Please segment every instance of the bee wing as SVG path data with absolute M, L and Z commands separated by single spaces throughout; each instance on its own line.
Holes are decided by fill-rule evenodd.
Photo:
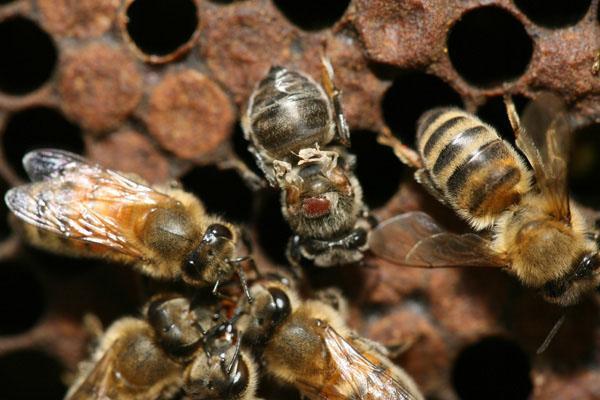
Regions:
M 344 400 L 350 398 L 360 400 L 403 400 L 419 398 L 399 381 L 389 374 L 386 369 L 373 363 L 358 351 L 342 336 L 329 326 L 325 326 L 323 333 L 324 343 L 335 369 L 334 373 L 339 374 L 334 387 L 315 387 L 305 382 L 300 383 L 303 394 L 315 399 Z
M 116 341 L 105 353 L 102 357 L 93 367 L 93 368 L 73 392 L 69 392 L 64 400 L 110 400 L 117 399 L 118 395 L 114 393 L 115 381 L 113 366 L 113 361 L 117 355 L 115 349 Z
M 464 266 L 503 267 L 507 265 L 503 257 L 491 249 L 491 242 L 478 235 L 470 233 L 464 234 L 458 234 L 447 232 L 442 228 L 428 215 L 422 212 L 408 212 L 389 219 L 378 225 L 371 233 L 369 241 L 369 246 L 372 252 L 382 258 L 400 265 L 419 267 L 457 267 Z
M 142 249 L 137 248 L 136 241 L 132 239 L 135 226 L 125 223 L 125 220 L 132 222 L 136 219 L 126 216 L 141 215 L 155 207 L 168 204 L 175 200 L 143 184 L 123 176 L 111 170 L 87 163 L 84 159 L 70 153 L 58 150 L 42 150 L 30 153 L 25 157 L 24 162 L 29 174 L 36 182 L 10 189 L 5 196 L 5 201 L 10 210 L 18 217 L 28 223 L 67 238 L 107 247 L 118 252 L 138 258 L 142 258 Z
M 54 178 L 66 172 L 71 172 L 75 170 L 78 165 L 87 164 L 87 161 L 82 157 L 76 154 L 67 151 L 56 149 L 39 149 L 27 153 L 23 158 L 23 166 L 31 181 L 35 182 Z
M 534 169 L 537 185 L 545 196 L 551 201 L 558 218 L 570 221 L 570 212 L 567 179 L 569 154 L 571 141 L 569 124 L 567 118 L 565 106 L 562 100 L 555 95 L 548 93 L 543 93 L 526 107 L 521 120 L 522 129 L 517 131 L 516 144 L 525 154 Z

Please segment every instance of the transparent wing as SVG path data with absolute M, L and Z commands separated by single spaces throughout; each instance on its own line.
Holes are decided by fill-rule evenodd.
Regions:
M 565 106 L 562 100 L 555 95 L 548 93 L 544 93 L 539 96 L 526 107 L 521 120 L 521 131 L 516 138 L 516 144 L 525 154 L 534 169 L 537 185 L 546 198 L 550 201 L 558 219 L 570 221 L 570 214 L 568 190 L 567 184 L 568 162 L 571 141 L 570 132 L 570 126 L 568 122 Z
M 315 398 L 346 400 L 350 398 L 360 400 L 395 400 L 416 399 L 417 397 L 401 382 L 389 374 L 387 369 L 382 366 L 374 364 L 356 349 L 330 326 L 325 326 L 323 333 L 324 343 L 338 375 L 336 380 L 337 384 L 330 387 L 312 388 L 304 382 L 303 387 L 304 393 Z
M 105 353 L 99 361 L 94 366 L 92 370 L 77 387 L 73 392 L 68 394 L 65 400 L 115 400 L 120 397 L 115 392 L 115 380 L 113 366 L 113 361 L 117 355 L 115 351 L 115 342 Z
M 456 234 L 445 231 L 428 215 L 422 212 L 408 212 L 389 219 L 378 225 L 370 234 L 369 245 L 372 252 L 379 257 L 400 265 L 419 267 L 459 267 L 464 266 L 503 267 L 507 265 L 503 257 L 492 250 L 489 241 L 476 234 Z
M 150 210 L 156 207 L 169 205 L 174 199 L 147 186 L 97 165 L 91 165 L 80 157 L 67 152 L 56 150 L 43 150 L 27 154 L 24 159 L 26 170 L 35 182 L 11 189 L 5 194 L 5 201 L 11 211 L 18 217 L 28 223 L 70 239 L 78 240 L 93 244 L 104 246 L 124 254 L 141 258 L 142 250 L 135 239 L 136 222 Z

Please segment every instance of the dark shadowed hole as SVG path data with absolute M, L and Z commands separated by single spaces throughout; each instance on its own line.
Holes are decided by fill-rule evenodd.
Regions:
M 234 170 L 222 170 L 212 166 L 197 167 L 183 176 L 181 180 L 185 190 L 190 191 L 199 197 L 209 213 L 219 215 L 232 222 L 250 222 L 253 204 L 253 198 L 252 193 L 245 184 L 240 176 Z
M 532 41 L 522 25 L 512 14 L 500 8 L 494 6 L 478 8 L 467 13 L 451 28 L 447 41 L 447 46 L 451 62 L 459 74 L 466 80 L 476 85 L 491 86 L 517 78 L 524 73 L 530 61 L 533 49 Z
M 67 389 L 61 380 L 62 370 L 61 365 L 54 359 L 42 352 L 29 350 L 25 350 L 3 355 L 0 359 L 0 397 L 4 400 L 44 399 L 51 400 L 63 398 Z
M 591 0 L 513 0 L 516 5 L 529 19 L 535 23 L 546 27 L 555 28 L 573 25 L 579 21 L 586 13 L 590 6 Z
M 0 321 L 0 335 L 11 335 L 25 332 L 34 326 L 42 315 L 45 309 L 43 288 L 37 278 L 25 265 L 19 263 L 5 262 L 0 264 L 0 305 L 2 317 Z
M 10 115 L 3 133 L 2 140 L 5 155 L 9 163 L 21 177 L 26 178 L 26 174 L 22 166 L 22 158 L 29 151 L 39 148 L 49 147 L 67 150 L 77 153 L 81 153 L 84 147 L 80 128 L 66 119 L 63 114 L 54 109 L 46 107 L 32 107 Z
M 402 169 L 402 165 L 394 154 L 391 148 L 378 144 L 376 140 L 376 133 L 369 131 L 356 131 L 352 133 L 352 143 L 351 150 L 357 157 L 356 175 L 362 187 L 365 203 L 371 208 L 376 208 L 384 205 L 397 191 L 401 176 Z
M 133 41 L 141 51 L 147 54 L 163 56 L 173 52 L 188 41 L 194 33 L 198 25 L 197 8 L 192 0 L 136 0 L 127 8 L 127 31 Z
M 416 129 L 416 122 L 423 112 L 438 106 L 451 105 L 463 107 L 461 96 L 442 80 L 435 76 L 419 72 L 406 72 L 395 79 L 393 84 L 386 92 L 383 98 L 382 104 L 384 120 L 393 132 L 397 136 L 407 145 L 414 146 Z
M 493 400 L 509 399 L 514 400 L 527 399 L 532 391 L 532 383 L 530 375 L 530 362 L 523 350 L 515 342 L 499 337 L 487 337 L 463 349 L 458 356 L 454 364 L 452 372 L 452 381 L 455 391 L 462 400 L 480 399 Z
M 597 184 L 598 180 L 598 171 L 600 171 L 600 124 L 592 124 L 575 132 L 570 163 L 570 175 L 569 180 L 571 190 L 576 199 L 586 205 L 598 208 L 600 205 L 600 185 Z
M 0 0 L 0 5 L 7 4 L 12 2 L 16 0 Z
M 502 138 L 514 145 L 515 141 L 514 132 L 510 124 L 502 95 L 488 99 L 486 103 L 479 107 L 476 114 L 485 122 L 489 124 L 496 129 Z M 512 97 L 517 113 L 520 115 L 529 100 L 525 97 L 520 95 L 516 95 Z
M 0 90 L 11 95 L 21 95 L 37 89 L 47 81 L 53 72 L 57 59 L 57 50 L 50 36 L 34 22 L 21 16 L 15 16 L 0 22 L 0 53 L 2 57 L 0 64 Z
M 258 241 L 261 247 L 265 252 L 274 262 L 282 264 L 287 264 L 287 259 L 285 255 L 286 246 L 292 233 L 287 223 L 284 219 L 281 212 L 280 197 L 279 192 L 274 190 L 262 192 L 259 198 L 258 215 L 254 224 L 258 234 Z
M 244 138 L 244 133 L 239 123 L 234 131 L 233 140 L 233 144 L 234 150 L 236 154 L 240 159 L 247 166 L 255 173 L 260 177 L 264 177 L 262 172 L 258 166 L 254 157 L 248 149 L 249 142 Z
M 336 21 L 340 19 L 346 10 L 350 2 L 349 0 L 329 0 L 325 1 L 313 0 L 306 0 L 302 1 L 294 0 L 272 0 L 277 8 L 294 24 L 304 30 L 317 30 L 326 28 L 332 26 Z

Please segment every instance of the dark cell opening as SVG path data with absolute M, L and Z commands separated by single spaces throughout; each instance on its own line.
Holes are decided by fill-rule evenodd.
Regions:
M 258 235 L 258 243 L 272 261 L 281 264 L 287 264 L 287 259 L 285 255 L 286 248 L 288 241 L 292 234 L 291 230 L 281 214 L 280 196 L 278 191 L 272 190 L 261 194 L 259 198 L 258 214 L 254 224 Z
M 515 5 L 532 21 L 536 24 L 551 28 L 557 28 L 576 24 L 586 13 L 590 6 L 591 0 L 514 0 Z
M 350 2 L 349 0 L 330 0 L 326 1 L 310 0 L 299 1 L 297 0 L 273 0 L 274 4 L 285 16 L 288 20 L 300 28 L 306 30 L 317 30 L 326 28 L 331 26 L 342 17 Z
M 241 177 L 234 170 L 222 170 L 213 166 L 207 166 L 205 167 L 197 167 L 183 176 L 181 180 L 185 189 L 193 193 L 198 196 L 205 206 L 207 211 L 210 213 L 222 216 L 232 222 L 249 222 L 251 219 L 251 215 L 253 207 L 253 195 L 251 191 L 245 184 Z
M 82 153 L 84 146 L 80 128 L 70 122 L 57 110 L 46 107 L 34 107 L 14 113 L 10 116 L 5 127 L 2 138 L 5 155 L 9 163 L 21 177 L 26 178 L 26 174 L 22 166 L 22 158 L 29 151 L 39 148 L 49 147 L 67 150 L 77 153 Z
M 260 177 L 264 178 L 263 174 L 258 166 L 254 157 L 248 149 L 249 143 L 244 137 L 244 133 L 239 123 L 234 131 L 233 138 L 233 144 L 234 150 L 236 154 L 243 163 L 247 166 L 256 174 Z
M 491 98 L 477 110 L 477 115 L 485 122 L 495 128 L 502 138 L 514 145 L 515 141 L 514 132 L 510 124 L 506 110 L 505 104 L 502 96 L 498 96 Z M 520 115 L 529 100 L 525 97 L 520 95 L 516 95 L 512 97 L 517 113 Z
M 127 10 L 127 32 L 133 41 L 141 51 L 147 54 L 162 56 L 170 54 L 187 42 L 191 38 L 198 26 L 197 8 L 193 0 L 134 0 Z
M 569 179 L 571 191 L 578 201 L 586 205 L 597 208 L 600 203 L 600 186 L 596 184 L 598 177 L 598 171 L 600 171 L 600 124 L 592 124 L 575 132 L 570 163 L 570 175 Z
M 41 399 L 56 400 L 62 399 L 66 393 L 67 388 L 62 381 L 61 376 L 63 372 L 61 365 L 54 359 L 42 352 L 29 350 L 16 352 L 7 354 L 0 358 L 0 397 L 5 400 Z
M 453 25 L 447 39 L 447 44 L 450 60 L 459 74 L 466 80 L 476 85 L 485 86 L 491 86 L 515 79 L 524 73 L 531 59 L 533 48 L 532 41 L 522 25 L 512 14 L 500 8 L 491 6 L 478 8 L 468 12 Z
M 0 90 L 11 95 L 21 95 L 32 91 L 43 85 L 50 77 L 54 69 L 57 59 L 57 50 L 50 36 L 34 22 L 21 16 L 15 16 L 0 22 L 0 53 L 2 57 L 0 64 Z
M 498 337 L 487 337 L 463 349 L 458 356 L 454 364 L 452 372 L 452 381 L 454 388 L 460 399 L 464 400 L 479 399 L 495 400 L 506 399 L 517 400 L 529 398 L 532 388 L 530 373 L 531 366 L 528 357 L 520 347 L 512 341 Z
M 356 175 L 362 187 L 365 203 L 371 208 L 376 208 L 384 205 L 397 191 L 401 176 L 403 166 L 394 154 L 391 148 L 378 144 L 376 140 L 376 133 L 368 131 L 357 131 L 352 133 L 352 145 L 351 150 L 357 157 Z
M 7 4 L 12 2 L 16 0 L 0 0 L 0 5 Z
M 409 146 L 415 146 L 416 122 L 423 112 L 438 106 L 451 105 L 463 107 L 461 96 L 442 80 L 435 76 L 419 72 L 407 72 L 397 77 L 392 85 L 386 92 L 383 98 L 382 104 L 384 120 L 396 136 Z
M 5 262 L 0 264 L 0 308 L 2 309 L 0 323 L 0 335 L 11 335 L 25 332 L 34 327 L 42 315 L 45 309 L 43 288 L 37 278 L 25 265 Z

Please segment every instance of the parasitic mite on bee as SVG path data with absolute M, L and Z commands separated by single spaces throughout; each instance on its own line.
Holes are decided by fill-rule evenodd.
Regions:
M 350 140 L 349 130 L 341 106 L 341 94 L 335 85 L 333 69 L 328 59 L 322 58 L 322 85 L 317 84 L 309 75 L 282 67 L 272 67 L 264 79 L 258 83 L 249 100 L 242 124 L 249 148 L 266 178 L 272 186 L 280 189 L 282 213 L 294 233 L 288 244 L 287 257 L 292 265 L 299 266 L 302 259 L 312 260 L 314 265 L 324 267 L 360 262 L 367 247 L 367 237 L 372 224 L 368 216 L 368 210 L 362 199 L 362 190 L 354 173 L 356 157 L 347 150 Z
M 79 372 L 66 396 L 66 400 L 101 399 L 138 399 L 143 400 L 170 399 L 182 392 L 192 399 L 256 400 L 257 368 L 250 354 L 241 348 L 241 338 L 234 326 L 234 322 L 218 317 L 218 311 L 194 306 L 189 299 L 177 294 L 161 294 L 150 300 L 145 308 L 144 318 L 125 317 L 115 321 L 101 337 L 91 359 L 80 364 Z
M 555 94 L 542 93 L 526 107 L 520 118 L 509 96 L 505 98 L 509 120 L 515 133 L 517 147 L 524 154 L 531 169 L 511 144 L 500 138 L 496 130 L 469 113 L 453 108 L 440 108 L 425 112 L 418 124 L 416 153 L 388 135 L 381 137 L 383 143 L 392 146 L 401 160 L 417 168 L 415 178 L 438 200 L 451 208 L 479 233 L 454 234 L 446 231 L 424 212 L 412 212 L 399 215 L 381 223 L 372 233 L 369 245 L 375 255 L 402 265 L 429 267 L 481 266 L 505 268 L 527 286 L 538 289 L 547 301 L 564 306 L 572 305 L 600 286 L 600 258 L 595 229 L 583 216 L 578 207 L 569 197 L 567 177 L 571 132 L 565 105 Z
M 388 359 L 385 348 L 359 336 L 347 327 L 339 313 L 330 305 L 320 300 L 301 300 L 293 288 L 276 279 L 262 279 L 252 284 L 250 290 L 256 301 L 250 305 L 243 297 L 239 305 L 243 314 L 239 321 L 239 329 L 244 331 L 244 342 L 257 353 L 255 359 L 260 360 L 265 372 L 280 381 L 292 385 L 306 398 L 315 399 L 343 400 L 348 399 L 375 400 L 424 399 L 414 381 L 400 368 L 396 366 Z
M 153 278 L 169 280 L 180 280 L 193 287 L 212 286 L 215 293 L 221 284 L 236 274 L 248 294 L 242 263 L 247 260 L 254 266 L 250 255 L 237 256 L 238 249 L 243 241 L 241 230 L 232 224 L 205 212 L 203 205 L 195 196 L 171 185 L 151 186 L 138 177 L 120 173 L 89 162 L 79 155 L 57 149 L 44 149 L 30 152 L 23 159 L 24 167 L 32 182 L 9 190 L 4 197 L 9 209 L 23 222 L 20 227 L 26 240 L 36 247 L 65 255 L 103 258 L 132 265 L 140 272 Z

